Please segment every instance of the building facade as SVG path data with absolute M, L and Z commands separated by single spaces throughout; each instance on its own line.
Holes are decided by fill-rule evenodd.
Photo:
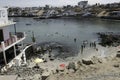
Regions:
M 25 57 L 23 59 L 25 60 L 22 60 L 26 63 L 25 51 L 23 47 L 23 43 L 22 45 L 24 39 L 26 38 L 25 33 L 21 32 L 11 33 L 9 30 L 9 25 L 14 25 L 15 23 L 9 20 L 8 19 L 7 9 L 5 8 L 0 8 L 0 70 L 3 71 L 7 70 L 7 68 L 9 68 L 17 62 L 17 65 L 20 65 L 21 63 L 21 57 Z M 22 44 L 21 48 L 18 48 L 18 44 Z
M 88 1 L 80 1 L 79 3 L 78 1 L 78 6 L 81 8 L 86 8 L 88 5 Z

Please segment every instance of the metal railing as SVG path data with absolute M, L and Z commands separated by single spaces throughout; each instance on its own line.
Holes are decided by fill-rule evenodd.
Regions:
M 13 33 L 10 33 L 10 38 L 6 40 L 1 42 L 0 47 L 0 52 L 6 47 L 7 47 L 16 42 L 24 37 L 25 37 L 25 33 L 21 32 L 17 32 L 15 36 Z

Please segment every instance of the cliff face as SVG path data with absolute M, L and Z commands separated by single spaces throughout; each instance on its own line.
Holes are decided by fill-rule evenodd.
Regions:
M 120 10 L 105 10 L 101 11 L 98 15 L 97 13 L 97 17 L 105 19 L 111 19 L 120 20 Z
M 109 12 L 105 11 L 101 11 L 97 16 L 97 17 L 108 16 L 109 14 Z

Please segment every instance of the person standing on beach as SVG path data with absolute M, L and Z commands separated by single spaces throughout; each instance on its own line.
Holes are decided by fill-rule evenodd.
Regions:
M 90 47 L 92 47 L 92 43 L 90 41 Z
M 74 42 L 76 42 L 76 38 L 74 38 Z
M 86 46 L 86 44 L 84 42 L 82 46 L 83 46 L 84 49 Z
M 49 57 L 51 57 L 52 48 L 50 46 L 48 50 L 49 54 Z
M 92 41 L 91 46 L 93 49 L 94 47 L 94 43 Z
M 96 42 L 93 43 L 94 47 L 95 49 L 96 47 Z
M 84 42 L 83 40 L 83 48 L 85 48 L 87 46 L 88 42 L 86 39 Z
M 96 48 L 96 43 L 94 43 L 94 47 Z
M 81 46 L 81 55 L 83 52 L 83 48 L 84 48 L 82 44 Z

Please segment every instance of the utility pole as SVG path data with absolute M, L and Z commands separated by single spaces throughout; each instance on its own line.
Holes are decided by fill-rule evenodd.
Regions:
M 16 31 L 16 24 L 14 24 L 14 28 L 15 34 L 15 36 L 17 32 Z
M 34 32 L 32 30 L 32 42 L 36 42 L 35 35 L 34 37 Z

